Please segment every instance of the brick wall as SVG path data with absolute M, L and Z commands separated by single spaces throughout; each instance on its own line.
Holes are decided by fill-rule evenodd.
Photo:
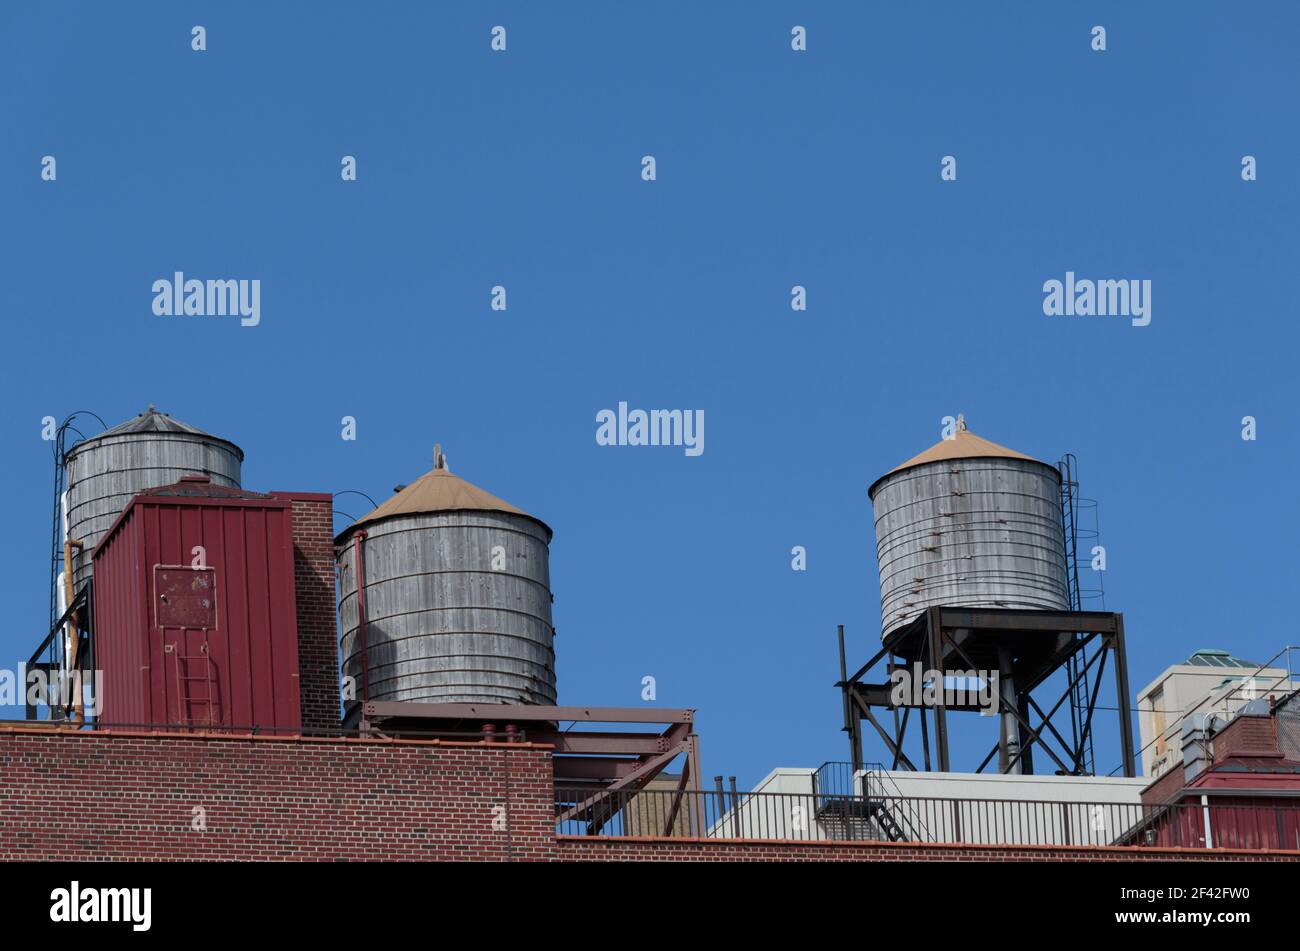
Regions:
M 1230 756 L 1269 755 L 1277 755 L 1278 749 L 1274 730 L 1275 722 L 1271 716 L 1241 715 L 1235 718 L 1213 738 L 1213 749 L 1214 761 L 1217 765 Z
M 1300 852 L 1246 852 L 1223 850 L 1002 846 L 686 839 L 556 837 L 551 749 L 541 745 L 182 734 L 87 732 L 21 726 L 0 728 L 0 860 L 238 860 L 713 861 L 861 861 L 1300 860 Z
M 1142 790 L 1141 795 L 1142 804 L 1150 806 L 1161 805 L 1174 800 L 1185 784 L 1185 769 L 1183 763 L 1180 761 Z
M 900 843 L 782 842 L 751 840 L 670 840 L 647 838 L 592 838 L 557 836 L 555 844 L 556 861 L 567 862 L 632 861 L 697 862 L 952 861 L 1122 861 L 1300 861 L 1300 852 L 1266 852 L 1182 849 L 1146 849 L 1110 847 L 919 845 Z
M 340 722 L 339 665 L 336 614 L 335 562 L 333 552 L 333 498 L 327 494 L 278 492 L 273 496 L 292 500 L 300 689 L 303 733 L 327 735 L 338 732 Z
M 0 860 L 249 859 L 545 860 L 553 858 L 553 789 L 549 748 L 522 744 L 507 746 L 440 742 L 94 733 L 0 728 Z M 194 829 L 200 814 L 207 830 Z

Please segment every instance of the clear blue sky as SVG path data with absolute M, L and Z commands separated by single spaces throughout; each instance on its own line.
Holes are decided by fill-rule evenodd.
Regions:
M 242 445 L 249 488 L 386 492 L 428 470 L 439 440 L 455 472 L 551 523 L 560 701 L 637 706 L 642 676 L 657 677 L 659 705 L 698 708 L 705 770 L 753 783 L 773 767 L 844 759 L 834 627 L 844 622 L 856 661 L 878 645 L 879 605 L 868 484 L 939 437 L 940 417 L 964 411 L 975 433 L 1049 461 L 1075 451 L 1109 551 L 1106 607 L 1126 612 L 1133 689 L 1203 645 L 1263 660 L 1296 634 L 1297 331 L 1299 6 L 1291 3 L 898 3 L 72 3 L 0 5 L 0 294 L 6 543 L 0 551 L 3 666 L 25 658 L 45 630 L 51 460 L 39 420 L 88 407 L 115 424 L 149 403 Z M 261 325 L 153 316 L 151 283 L 173 273 L 262 281 Z M 1152 324 L 1044 316 L 1042 283 L 1065 274 L 1153 281 Z M 635 407 L 704 409 L 707 450 L 598 447 L 594 414 L 623 400 Z M 973 767 L 993 738 L 981 721 L 980 742 L 957 745 L 953 764 Z M 508 52 L 489 51 L 492 25 L 508 27 Z M 357 156 L 359 181 L 340 181 L 341 156 Z M 940 182 L 941 156 L 957 156 L 958 181 Z M 1241 156 L 1258 157 L 1259 181 L 1241 181 Z M 488 308 L 494 284 L 508 287 L 508 312 Z M 808 52 L 789 49 L 794 24 L 808 27 Z M 808 287 L 808 311 L 790 310 L 793 284 Z M 808 571 L 790 570 L 791 546 L 807 547 Z M 341 416 L 357 417 L 358 440 L 339 439 Z M 190 50 L 192 25 L 207 27 L 207 52 Z M 43 155 L 57 157 L 57 182 L 40 181 Z M 1242 416 L 1258 418 L 1258 441 L 1240 439 Z M 1089 49 L 1095 24 L 1108 28 L 1106 53 Z M 658 181 L 640 180 L 644 154 L 656 156 Z

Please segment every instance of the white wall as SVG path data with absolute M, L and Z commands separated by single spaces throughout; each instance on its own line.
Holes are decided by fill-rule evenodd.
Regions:
M 1069 844 L 1108 844 L 1141 818 L 1140 793 L 1149 781 L 1143 778 L 1075 777 L 889 771 L 873 775 L 869 793 L 887 810 L 906 838 L 934 842 Z M 858 816 L 817 815 L 819 803 L 814 797 L 814 768 L 777 768 L 757 784 L 739 808 L 714 821 L 708 833 L 713 837 L 811 840 L 885 838 L 881 823 Z M 854 782 L 859 794 L 863 793 L 861 772 Z
M 887 771 L 873 775 L 868 794 L 885 802 L 896 821 L 914 838 L 937 842 L 1053 844 L 1108 844 L 1141 818 L 1140 792 L 1149 782 L 1147 778 L 1084 777 Z M 857 781 L 860 793 L 863 779 L 859 773 Z
M 836 838 L 816 817 L 816 803 L 813 797 L 815 768 L 777 768 L 755 786 L 753 793 L 768 794 L 752 796 L 713 825 L 709 833 L 713 837 L 813 840 Z

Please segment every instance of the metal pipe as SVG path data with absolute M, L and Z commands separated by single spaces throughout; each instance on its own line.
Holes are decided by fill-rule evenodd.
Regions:
M 861 746 L 856 729 L 855 716 L 850 699 L 851 687 L 847 678 L 847 667 L 844 634 L 844 627 L 841 623 L 837 628 L 840 668 L 840 684 L 842 692 L 843 719 L 844 729 L 848 734 L 852 767 L 855 772 L 861 768 L 862 755 Z
M 1017 698 L 1012 670 L 1012 661 L 1010 647 L 1003 645 L 998 648 L 1001 698 L 1003 712 L 1001 721 L 1002 773 L 1020 774 L 1023 770 L 1020 760 L 1019 722 L 1014 712 L 1017 707 Z
M 1202 814 L 1204 827 L 1205 848 L 1214 848 L 1214 844 L 1211 821 L 1211 815 L 1207 796 L 1203 795 L 1201 797 Z
M 73 680 L 74 696 L 72 701 L 73 723 L 80 725 L 84 723 L 84 713 L 79 680 L 78 659 L 80 647 L 80 637 L 78 612 L 73 610 L 69 617 L 69 632 L 68 653 L 64 661 Z M 70 607 L 73 603 L 72 548 L 83 549 L 83 540 L 67 538 L 64 547 L 64 571 L 65 597 Z
M 354 566 L 358 604 L 358 621 L 357 636 L 361 659 L 363 676 L 362 695 L 363 703 L 370 700 L 368 660 L 368 650 L 366 640 L 366 619 L 364 563 L 361 542 L 366 536 L 365 530 L 358 530 L 353 536 L 353 544 Z
M 737 789 L 736 776 L 729 776 L 729 782 L 732 804 L 732 815 L 733 837 L 740 838 L 739 810 L 740 803 Z

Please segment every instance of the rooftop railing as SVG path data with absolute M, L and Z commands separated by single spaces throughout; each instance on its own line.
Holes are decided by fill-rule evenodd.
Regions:
M 878 841 L 996 845 L 1068 846 L 1110 846 L 1300 850 L 1300 799 L 1278 797 L 1253 799 L 1215 795 L 1199 801 L 1159 805 L 1132 803 L 921 797 L 881 794 L 865 796 L 822 793 L 757 792 L 740 795 L 739 801 L 712 791 L 567 789 L 562 819 L 556 823 L 558 835 L 678 837 L 799 841 Z M 572 803 L 587 803 L 575 813 Z

